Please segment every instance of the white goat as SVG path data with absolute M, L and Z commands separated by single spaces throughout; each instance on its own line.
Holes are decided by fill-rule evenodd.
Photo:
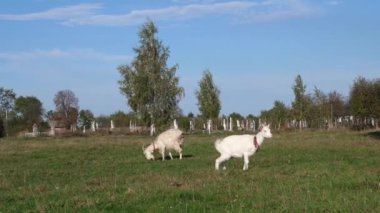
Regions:
M 230 159 L 231 157 L 240 158 L 244 157 L 244 163 L 243 170 L 247 170 L 249 162 L 249 157 L 253 155 L 260 147 L 264 140 L 264 138 L 271 138 L 272 136 L 270 129 L 270 125 L 264 125 L 261 129 L 257 135 L 232 135 L 227 137 L 223 139 L 218 139 L 215 143 L 215 149 L 222 155 L 216 159 L 215 164 L 215 169 L 219 171 L 219 165 L 224 162 Z M 225 169 L 225 167 L 222 168 Z
M 143 147 L 143 150 L 145 157 L 148 160 L 154 160 L 154 156 L 153 154 L 155 150 L 157 150 L 161 153 L 162 157 L 162 160 L 165 160 L 165 151 L 167 150 L 169 153 L 170 158 L 173 159 L 172 155 L 170 151 L 170 150 L 174 150 L 178 152 L 180 156 L 178 157 L 182 160 L 182 148 L 184 136 L 182 131 L 178 129 L 169 129 L 159 135 L 153 142 L 153 143 L 148 146 L 144 149 Z

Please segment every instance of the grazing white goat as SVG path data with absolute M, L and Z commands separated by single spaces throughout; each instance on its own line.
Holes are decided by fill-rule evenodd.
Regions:
M 162 157 L 162 160 L 165 160 L 165 151 L 167 150 L 169 153 L 170 158 L 173 159 L 172 155 L 170 151 L 170 150 L 174 150 L 178 152 L 180 156 L 178 157 L 182 160 L 182 148 L 184 136 L 182 131 L 178 129 L 169 129 L 159 135 L 153 142 L 153 143 L 148 146 L 144 149 L 143 147 L 143 150 L 145 157 L 148 160 L 154 160 L 154 156 L 153 154 L 155 150 L 157 150 L 161 153 Z
M 243 170 L 247 170 L 249 162 L 249 157 L 253 155 L 260 147 L 264 140 L 264 138 L 271 138 L 272 136 L 270 129 L 270 125 L 264 125 L 261 129 L 257 135 L 232 135 L 222 139 L 218 139 L 215 143 L 215 147 L 221 155 L 220 157 L 216 159 L 215 164 L 215 169 L 219 171 L 219 165 L 224 162 L 230 159 L 231 157 L 240 158 L 244 157 L 244 163 Z

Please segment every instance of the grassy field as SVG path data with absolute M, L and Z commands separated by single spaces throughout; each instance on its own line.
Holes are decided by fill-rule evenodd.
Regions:
M 62 138 L 6 139 L 0 140 L 0 212 L 166 212 L 266 212 L 270 211 L 309 212 L 334 211 L 351 212 L 380 212 L 380 141 L 379 132 L 370 133 L 348 132 L 343 131 L 331 132 L 306 132 L 274 133 L 274 138 L 266 140 L 261 150 L 252 157 L 249 170 L 243 171 L 243 159 L 234 159 L 227 162 L 227 171 L 214 171 L 214 161 L 218 156 L 212 144 L 221 134 L 207 135 L 187 135 L 183 160 L 176 159 L 164 161 L 146 161 L 142 155 L 141 146 L 153 140 L 147 136 L 117 136 Z

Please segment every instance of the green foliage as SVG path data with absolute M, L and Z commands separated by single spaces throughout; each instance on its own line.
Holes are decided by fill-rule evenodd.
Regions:
M 13 90 L 9 89 L 6 89 L 2 87 L 0 87 L 0 117 L 2 117 L 4 118 L 5 126 L 5 133 L 8 134 L 9 130 L 8 121 L 10 117 L 11 119 L 13 114 L 14 115 L 14 113 L 12 113 L 12 111 L 14 107 L 14 102 L 16 98 L 16 94 Z
M 339 92 L 333 91 L 327 94 L 322 91 L 316 87 L 314 89 L 313 94 L 306 94 L 306 86 L 304 84 L 300 75 L 296 76 L 295 83 L 292 88 L 294 93 L 295 98 L 292 105 L 288 119 L 298 121 L 298 126 L 301 130 L 302 125 L 299 125 L 299 121 L 306 121 L 308 127 L 313 128 L 326 128 L 326 122 L 328 122 L 330 126 L 333 125 L 333 121 L 340 117 L 349 115 L 347 111 L 347 104 L 343 97 Z M 277 118 L 280 115 L 276 115 Z
M 351 112 L 356 116 L 365 117 L 370 115 L 369 102 L 371 101 L 370 92 L 370 84 L 365 78 L 361 77 L 360 77 L 355 80 L 350 92 L 350 102 Z
M 13 109 L 15 100 L 16 98 L 16 94 L 13 90 L 2 88 L 4 87 L 0 87 L 0 111 L 2 115 L 5 114 L 6 110 L 8 112 Z
M 376 118 L 380 119 L 380 79 L 376 79 L 373 84 L 374 90 L 374 95 L 375 103 L 374 110 L 374 114 Z
M 309 114 L 309 116 L 307 117 L 311 118 L 312 122 L 309 121 L 309 126 L 311 127 L 320 128 L 324 128 L 325 126 L 326 120 L 330 121 L 332 119 L 330 115 L 331 115 L 330 104 L 327 95 L 322 91 L 316 87 L 315 86 L 313 96 L 311 97 L 312 101 L 311 111 L 310 109 Z
M 261 150 L 250 158 L 250 168 L 246 171 L 242 171 L 243 159 L 232 159 L 226 163 L 226 171 L 214 171 L 214 161 L 218 156 L 213 143 L 220 135 L 185 135 L 184 159 L 179 160 L 178 155 L 174 154 L 175 160 L 159 161 L 146 161 L 141 151 L 141 146 L 154 140 L 149 136 L 57 138 L 16 139 L 12 138 L 2 139 L 0 146 L 0 212 L 379 212 L 380 189 L 379 184 L 379 156 L 380 144 L 377 138 L 363 133 L 343 132 L 305 131 L 301 133 L 279 133 L 264 143 Z
M 86 130 L 87 129 L 91 128 L 91 122 L 95 119 L 93 114 L 90 110 L 86 109 L 87 110 L 80 110 L 79 115 L 78 123 L 80 128 L 83 128 L 85 126 Z
M 341 94 L 336 91 L 333 91 L 328 94 L 328 98 L 330 106 L 331 106 L 332 116 L 335 118 L 342 116 L 345 116 L 349 114 L 348 109 L 347 103 L 346 103 L 345 99 L 342 94 Z
M 97 119 L 95 119 L 98 124 L 99 128 L 109 128 L 110 126 L 110 120 L 111 122 L 110 116 L 102 115 L 99 116 L 95 118 Z
M 158 127 L 166 125 L 178 114 L 179 110 L 178 104 L 180 99 L 184 94 L 183 88 L 178 86 L 179 82 L 179 78 L 175 76 L 178 66 L 167 67 L 167 62 L 170 52 L 168 47 L 164 46 L 160 40 L 156 37 L 157 29 L 153 22 L 149 21 L 142 26 L 139 33 L 140 41 L 140 46 L 134 49 L 136 56 L 130 65 L 121 65 L 118 69 L 123 79 L 119 81 L 121 92 L 125 95 L 132 110 L 144 121 L 145 125 L 149 125 L 153 123 Z
M 239 120 L 243 120 L 244 118 L 241 114 L 237 112 L 232 112 L 234 113 L 231 113 L 228 117 L 233 119 L 234 121 Z
M 135 113 L 131 112 L 130 112 L 127 114 L 122 111 L 118 111 L 110 115 L 110 119 L 113 120 L 114 123 L 116 127 L 126 127 L 130 125 L 130 122 L 134 122 L 138 120 L 138 119 Z
M 179 127 L 182 131 L 186 131 L 185 132 L 190 130 L 190 120 L 193 120 L 193 118 L 189 117 L 181 116 L 177 118 L 177 122 Z
M 203 73 L 203 77 L 202 78 L 199 82 L 199 90 L 196 91 L 196 95 L 198 102 L 198 107 L 201 114 L 203 118 L 207 119 L 211 118 L 212 119 L 217 118 L 221 109 L 221 105 L 219 97 L 220 93 L 220 91 L 213 81 L 213 77 L 210 71 L 206 69 Z
M 308 105 L 308 103 L 306 95 L 306 85 L 304 85 L 303 81 L 300 75 L 297 75 L 296 79 L 295 77 L 295 83 L 292 88 L 294 93 L 295 99 L 293 103 L 292 101 L 293 113 L 297 121 L 300 121 L 305 119 L 305 116 Z
M 350 92 L 350 101 L 351 111 L 353 115 L 361 117 L 361 118 L 375 116 L 376 114 L 376 109 L 379 104 L 378 101 L 376 91 L 376 86 L 378 83 L 377 84 L 373 81 L 368 80 L 363 77 L 358 77 L 354 82 Z
M 263 122 L 270 123 L 272 127 L 272 128 L 279 129 L 284 126 L 286 125 L 284 124 L 288 121 L 290 114 L 289 110 L 290 111 L 285 105 L 283 102 L 276 100 L 272 109 L 266 111 L 262 111 L 260 116 L 263 121 Z
M 54 102 L 56 106 L 56 110 L 55 119 L 63 126 L 68 129 L 74 124 L 75 126 L 77 123 L 79 112 L 78 98 L 75 95 L 71 90 L 63 90 L 61 91 L 60 91 L 55 95 Z
M 350 95 L 349 100 L 351 113 L 359 118 L 359 122 L 357 122 L 356 127 L 360 129 L 365 128 L 365 124 L 364 120 L 368 118 L 380 118 L 380 79 L 374 80 L 368 80 L 363 77 L 358 77 L 355 81 L 350 91 Z
M 252 114 L 248 114 L 246 118 L 252 120 L 256 120 L 259 118 L 257 117 Z
M 18 120 L 22 123 L 24 128 L 27 129 L 31 129 L 34 124 L 40 124 L 42 121 L 43 109 L 41 101 L 35 97 L 31 96 L 27 96 L 25 97 L 21 96 L 16 99 L 15 103 L 15 107 L 14 109 L 16 113 L 17 117 Z

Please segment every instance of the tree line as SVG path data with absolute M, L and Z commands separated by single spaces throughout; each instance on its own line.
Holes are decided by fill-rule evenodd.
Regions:
M 359 76 L 354 82 L 348 98 L 336 91 L 325 93 L 315 86 L 313 93 L 306 93 L 306 87 L 300 75 L 298 75 L 292 88 L 294 95 L 294 100 L 290 106 L 286 106 L 283 102 L 276 100 L 272 109 L 262 111 L 258 117 L 266 122 L 272 123 L 278 128 L 331 128 L 343 123 L 348 119 L 347 123 L 352 127 L 359 129 L 378 125 L 380 98 L 379 79 L 369 80 Z M 120 89 L 127 98 L 129 104 L 138 117 L 142 118 L 146 124 L 168 124 L 172 120 L 181 116 L 178 102 L 184 94 L 183 88 L 178 85 L 178 79 L 175 75 L 178 65 L 167 67 L 166 62 L 169 56 L 169 49 L 156 37 L 157 29 L 153 22 L 149 21 L 140 28 L 140 46 L 134 49 L 136 56 L 131 65 L 123 65 L 118 68 L 123 78 L 120 82 Z M 221 107 L 221 103 L 219 97 L 220 91 L 213 81 L 211 70 L 204 70 L 202 78 L 199 82 L 199 88 L 195 94 L 198 101 L 199 117 L 203 119 L 203 124 L 207 119 L 218 120 Z
M 354 80 L 348 98 L 336 91 L 325 93 L 315 86 L 312 93 L 306 93 L 306 87 L 300 75 L 298 75 L 292 88 L 294 93 L 294 100 L 288 108 L 283 102 L 276 100 L 271 109 L 262 111 L 260 117 L 275 125 L 278 128 L 318 128 L 320 129 L 344 126 L 359 130 L 367 128 L 378 128 L 380 115 L 380 79 L 367 79 L 363 77 L 358 77 Z
M 170 56 L 170 49 L 157 37 L 158 29 L 152 21 L 147 21 L 139 30 L 139 46 L 133 49 L 136 55 L 130 64 L 121 65 L 117 68 L 122 78 L 118 82 L 121 93 L 125 96 L 132 111 L 128 113 L 116 112 L 109 116 L 100 116 L 96 118 L 90 109 L 79 109 L 79 100 L 71 90 L 58 91 L 54 97 L 55 109 L 45 112 L 40 101 L 35 96 L 18 97 L 13 90 L 0 87 L 0 137 L 7 135 L 29 130 L 35 124 L 46 129 L 53 126 L 75 131 L 79 128 L 89 129 L 95 119 L 102 126 L 109 126 L 110 119 L 114 121 L 116 126 L 125 126 L 130 125 L 132 120 L 138 126 L 155 126 L 159 129 L 164 129 L 169 127 L 175 118 L 183 129 L 189 129 L 189 120 L 195 121 L 196 129 L 202 129 L 204 123 L 208 120 L 213 120 L 217 129 L 221 124 L 221 119 L 233 118 L 235 120 L 241 120 L 248 119 L 270 123 L 277 129 L 290 128 L 329 128 L 343 124 L 348 120 L 349 125 L 357 129 L 361 129 L 373 126 L 378 126 L 378 119 L 380 115 L 380 79 L 366 79 L 362 76 L 355 79 L 348 98 L 335 91 L 326 93 L 315 87 L 312 93 L 307 93 L 307 88 L 300 75 L 296 76 L 292 89 L 294 93 L 294 100 L 289 107 L 279 100 L 274 101 L 273 107 L 268 110 L 263 110 L 257 117 L 251 114 L 245 117 L 236 112 L 220 117 L 221 103 L 219 96 L 221 92 L 213 80 L 213 76 L 210 70 L 205 70 L 198 84 L 198 89 L 195 93 L 200 114 L 196 116 L 192 113 L 184 116 L 178 104 L 185 94 L 184 89 L 179 84 L 179 77 L 175 75 L 179 65 L 168 66 L 167 62 Z

